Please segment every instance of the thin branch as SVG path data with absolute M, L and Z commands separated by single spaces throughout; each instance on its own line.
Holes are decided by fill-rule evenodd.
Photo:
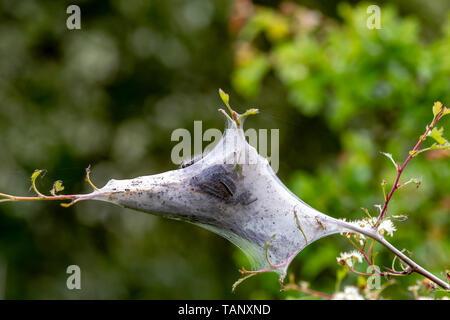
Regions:
M 70 206 L 80 201 L 91 199 L 101 193 L 93 194 L 95 193 L 87 194 L 67 195 L 63 195 L 47 196 L 42 194 L 39 196 L 15 196 L 7 194 L 0 193 L 0 197 L 3 197 L 7 199 L 1 199 L 0 202 L 15 201 L 53 201 L 72 200 L 68 203 L 61 203 L 61 206 L 66 207 Z
M 332 299 L 332 295 L 325 293 L 313 290 L 308 288 L 304 288 L 296 284 L 292 283 L 288 283 L 285 287 L 285 289 L 298 291 L 301 292 L 305 293 L 318 297 L 328 299 Z
M 377 231 L 370 229 L 365 229 L 344 221 L 338 219 L 338 223 L 342 226 L 353 231 L 360 233 L 369 237 L 375 240 L 381 244 L 394 254 L 400 259 L 407 264 L 411 269 L 406 271 L 416 272 L 420 274 L 434 282 L 446 290 L 450 290 L 450 285 L 446 282 L 437 277 L 430 272 L 425 269 L 405 255 L 405 254 L 396 248 L 391 244 L 381 235 Z
M 431 129 L 434 127 L 441 117 L 446 109 L 443 107 L 439 113 L 435 116 L 431 124 L 427 128 L 424 134 L 420 138 L 413 149 L 410 152 L 407 158 L 401 166 L 397 165 L 397 175 L 393 186 L 387 197 L 385 197 L 385 202 L 383 208 L 380 213 L 378 217 L 377 222 L 374 226 L 374 228 L 378 227 L 382 220 L 387 210 L 388 205 L 394 193 L 401 185 L 399 185 L 400 176 L 408 163 L 414 156 L 418 151 L 420 145 L 426 138 Z
M 36 181 L 42 172 L 45 174 L 46 170 L 35 170 L 31 177 L 31 188 L 38 196 L 16 196 L 4 193 L 0 193 L 0 198 L 5 198 L 0 200 L 0 202 L 17 201 L 51 201 L 72 200 L 68 203 L 61 203 L 60 205 L 64 207 L 69 207 L 80 201 L 90 199 L 99 194 L 100 193 L 95 194 L 91 193 L 91 194 L 62 195 L 57 195 L 56 192 L 63 190 L 62 182 L 59 180 L 54 183 L 53 188 L 50 192 L 53 195 L 48 196 L 40 192 L 36 186 Z M 86 177 L 85 179 L 94 190 L 94 192 L 99 190 L 92 182 L 90 178 L 90 165 L 86 170 Z M 57 188 L 57 183 L 60 185 Z
M 255 276 L 256 275 L 254 272 L 253 274 L 249 274 L 243 277 L 242 277 L 235 282 L 232 286 L 232 292 L 235 292 L 236 288 L 244 281 L 251 277 Z

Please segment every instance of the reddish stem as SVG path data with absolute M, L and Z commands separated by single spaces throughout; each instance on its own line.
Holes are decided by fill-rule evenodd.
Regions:
M 388 270 L 390 274 L 395 275 L 407 275 L 412 273 L 413 272 L 412 270 L 408 271 L 396 271 L 387 267 L 385 267 L 383 266 L 384 269 Z
M 402 173 L 408 163 L 414 155 L 418 150 L 420 145 L 425 139 L 430 131 L 441 117 L 446 107 L 442 107 L 441 111 L 438 114 L 433 120 L 431 124 L 427 128 L 424 134 L 422 135 L 417 143 L 406 159 L 401 167 L 397 163 L 397 176 L 395 180 L 394 184 L 390 192 L 386 198 L 385 203 L 381 212 L 374 227 L 378 227 L 385 214 L 387 210 L 388 204 L 392 197 L 394 193 L 399 187 L 399 180 Z
M 244 268 L 238 271 L 242 274 L 254 274 L 263 273 L 275 270 L 282 267 L 286 266 L 290 260 L 286 260 L 286 261 L 279 264 L 271 265 L 269 268 L 257 270 L 246 270 Z
M 0 193 L 0 196 L 5 198 L 4 200 L 8 199 L 12 201 L 18 201 L 23 200 L 25 201 L 30 200 L 28 201 L 37 200 L 64 200 L 75 199 L 80 198 L 81 195 L 67 195 L 47 196 L 44 195 L 40 196 L 14 196 L 2 193 Z
M 287 289 L 295 290 L 301 292 L 309 294 L 315 296 L 327 299 L 331 299 L 332 297 L 332 295 L 325 293 L 309 289 L 310 288 L 303 288 L 295 284 L 291 283 L 290 283 L 285 286 L 286 290 Z
M 353 267 L 348 266 L 348 267 L 350 270 L 351 271 L 354 273 L 355 273 L 359 275 L 366 276 L 373 276 L 373 274 L 365 273 L 355 270 Z M 384 275 L 383 274 L 378 272 L 377 269 L 373 269 L 378 273 L 379 273 L 380 276 Z

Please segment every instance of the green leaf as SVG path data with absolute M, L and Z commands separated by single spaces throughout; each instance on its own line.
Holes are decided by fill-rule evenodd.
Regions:
M 36 169 L 33 173 L 31 177 L 32 188 L 39 197 L 46 197 L 41 193 L 39 192 L 36 186 L 36 180 L 43 172 L 45 175 L 46 170 Z
M 56 193 L 60 192 L 64 190 L 64 188 L 63 184 L 61 180 L 59 180 L 54 182 L 52 190 L 49 192 L 54 196 L 56 196 Z
M 431 146 L 427 148 L 425 148 L 415 152 L 414 155 L 414 157 L 423 152 L 429 151 L 432 150 L 450 150 L 450 143 L 446 142 L 448 143 L 442 144 L 437 144 L 435 143 Z
M 238 122 L 239 120 L 239 123 L 241 119 L 244 119 L 250 115 L 254 115 L 259 113 L 259 110 L 255 108 L 250 108 L 252 109 L 246 110 L 246 112 L 239 116 Z
M 429 149 L 430 150 L 450 150 L 450 143 L 446 142 L 448 143 L 437 145 L 439 144 L 434 143 Z
M 379 152 L 391 160 L 394 165 L 397 170 L 398 168 L 398 167 L 393 158 L 392 154 L 389 153 Z
M 450 114 L 450 109 L 446 107 L 445 106 L 442 116 L 444 116 L 448 114 Z
M 222 89 L 219 89 L 219 93 L 221 98 L 225 105 L 229 106 L 229 95 L 225 93 Z
M 443 137 L 444 129 L 442 126 L 440 129 L 434 128 L 432 130 L 428 135 L 429 136 L 435 140 L 438 144 L 442 145 L 448 143 L 448 141 Z
M 31 177 L 31 180 L 32 184 L 35 184 L 35 182 L 38 177 L 41 173 L 45 172 L 45 170 L 37 169 L 33 172 L 33 173 Z
M 439 114 L 441 110 L 443 105 L 442 104 L 440 101 L 436 101 L 433 106 L 433 113 L 435 118 L 438 114 Z
M 229 95 L 225 93 L 222 89 L 219 88 L 219 94 L 222 100 L 226 106 L 232 117 L 234 118 L 234 113 L 229 104 Z

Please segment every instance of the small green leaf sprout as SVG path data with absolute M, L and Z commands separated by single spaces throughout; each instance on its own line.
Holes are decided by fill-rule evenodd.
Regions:
M 50 193 L 54 196 L 56 196 L 57 193 L 63 191 L 64 189 L 64 188 L 63 184 L 61 180 L 58 180 L 54 182 L 53 187 L 50 191 Z
M 31 185 L 30 190 L 32 189 L 36 194 L 36 196 L 16 196 L 4 193 L 0 193 L 0 202 L 19 201 L 28 201 L 51 200 L 61 201 L 64 200 L 72 200 L 68 203 L 61 203 L 60 205 L 63 207 L 69 207 L 81 200 L 89 199 L 91 195 L 61 195 L 57 193 L 64 191 L 63 181 L 59 180 L 55 181 L 51 190 L 50 191 L 51 196 L 44 194 L 37 189 L 36 182 L 39 176 L 41 178 L 45 175 L 46 171 L 45 169 L 36 169 L 31 176 Z M 94 190 L 99 190 L 92 182 L 90 178 L 90 165 L 86 170 L 86 180 L 89 184 Z
M 230 114 L 230 115 L 224 110 L 223 109 L 219 109 L 219 111 L 225 115 L 229 120 L 235 122 L 238 128 L 241 126 L 241 122 L 248 116 L 250 115 L 254 115 L 259 113 L 259 109 L 253 108 L 247 110 L 242 114 L 240 114 L 235 111 L 230 107 L 229 100 L 229 95 L 226 93 L 221 89 L 219 89 L 219 94 L 223 102 L 226 106 Z

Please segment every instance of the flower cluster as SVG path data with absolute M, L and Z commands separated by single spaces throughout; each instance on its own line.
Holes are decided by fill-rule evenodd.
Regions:
M 364 300 L 364 298 L 359 292 L 358 288 L 353 286 L 346 286 L 343 292 L 337 292 L 333 295 L 332 300 Z
M 363 257 L 363 255 L 359 252 L 355 250 L 351 252 L 341 252 L 340 256 L 336 258 L 338 263 L 342 265 L 347 265 L 351 268 L 355 262 L 357 262 L 362 263 Z
M 377 229 L 378 233 L 382 235 L 386 233 L 390 236 L 393 236 L 393 232 L 397 230 L 391 219 L 387 218 L 383 219 Z M 366 218 L 359 220 L 352 221 L 348 221 L 349 223 L 359 227 L 363 229 L 372 229 L 376 225 L 377 219 L 376 217 L 372 217 L 370 218 Z M 359 238 L 363 240 L 365 239 L 365 235 L 359 235 Z M 342 235 L 347 236 L 349 236 L 350 233 L 343 232 Z M 344 217 L 343 221 L 346 221 Z
M 378 228 L 378 232 L 382 235 L 386 232 L 389 236 L 393 236 L 393 232 L 394 232 L 397 230 L 395 226 L 391 220 L 389 219 L 384 219 L 380 224 Z

